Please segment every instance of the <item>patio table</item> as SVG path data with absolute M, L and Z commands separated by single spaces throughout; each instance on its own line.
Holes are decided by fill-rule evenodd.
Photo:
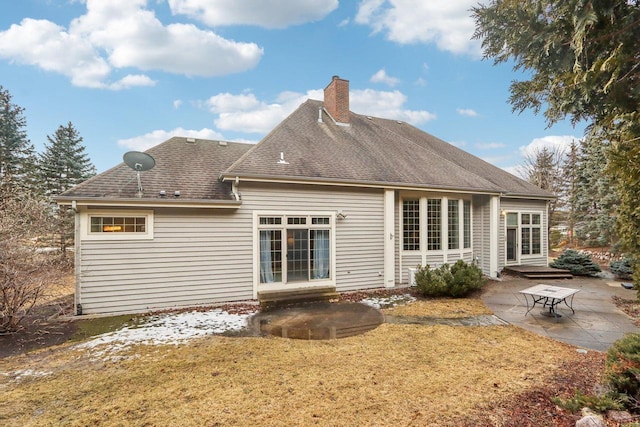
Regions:
M 574 296 L 580 289 L 567 288 L 543 284 L 539 284 L 520 291 L 524 296 L 527 304 L 527 309 L 525 316 L 538 304 L 542 304 L 543 308 L 549 307 L 548 312 L 544 310 L 540 314 L 550 317 L 554 317 L 556 321 L 561 316 L 557 311 L 557 306 L 563 302 L 575 315 L 575 311 L 572 306 Z M 529 303 L 530 296 L 532 303 Z

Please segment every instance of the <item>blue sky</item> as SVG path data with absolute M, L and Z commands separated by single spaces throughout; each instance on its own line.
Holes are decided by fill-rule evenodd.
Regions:
M 365 0 L 361 1 L 309 0 L 0 0 L 0 85 L 12 94 L 14 103 L 24 108 L 28 135 L 38 151 L 42 151 L 46 137 L 70 120 L 78 130 L 99 173 L 121 162 L 124 152 L 147 149 L 175 135 L 234 141 L 257 142 L 307 98 L 322 99 L 322 91 L 335 74 L 350 81 L 352 112 L 406 121 L 511 172 L 523 162 L 523 155 L 543 145 L 563 146 L 582 136 L 584 126 L 574 127 L 564 122 L 547 129 L 542 115 L 512 113 L 508 101 L 510 81 L 524 77 L 513 72 L 510 65 L 493 66 L 492 61 L 482 60 L 479 42 L 471 39 L 474 27 L 469 10 L 478 0 Z

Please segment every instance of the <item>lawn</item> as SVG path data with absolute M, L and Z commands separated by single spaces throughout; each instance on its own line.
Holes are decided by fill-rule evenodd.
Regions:
M 447 426 L 574 425 L 577 418 L 551 403 L 550 397 L 572 395 L 575 387 L 585 388 L 597 385 L 604 358 L 597 352 L 579 353 L 573 347 L 541 337 L 513 326 L 465 327 L 385 324 L 363 335 L 331 341 L 304 341 L 279 338 L 208 336 L 189 339 L 172 344 L 137 344 L 121 347 L 105 343 L 84 347 L 71 343 L 27 354 L 0 359 L 0 425 L 59 425 L 140 426 L 163 425 L 202 426 L 384 425 Z M 452 316 L 483 314 L 488 311 L 479 299 L 420 301 L 388 311 L 395 316 Z

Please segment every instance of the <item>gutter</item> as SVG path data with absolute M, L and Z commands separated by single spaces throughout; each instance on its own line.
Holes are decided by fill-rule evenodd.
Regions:
M 167 208 L 194 208 L 207 209 L 218 208 L 235 209 L 241 206 L 241 201 L 237 198 L 233 200 L 195 199 L 159 199 L 155 198 L 151 199 L 129 198 L 110 198 L 81 196 L 77 197 L 66 196 L 53 198 L 59 205 L 76 207 L 83 206 L 124 207 Z

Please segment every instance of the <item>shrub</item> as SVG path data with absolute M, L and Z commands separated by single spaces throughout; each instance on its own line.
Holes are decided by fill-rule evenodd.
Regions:
M 629 410 L 636 412 L 640 409 L 640 334 L 628 334 L 614 343 L 609 349 L 607 353 L 606 364 L 606 369 L 607 379 L 614 393 L 620 396 L 621 400 Z
M 415 275 L 417 291 L 422 295 L 428 297 L 452 297 L 456 298 L 463 297 L 474 291 L 479 289 L 486 283 L 487 279 L 482 275 L 482 271 L 476 265 L 468 264 L 462 260 L 458 260 L 452 267 L 445 263 L 440 267 L 432 270 L 429 265 L 418 267 Z
M 603 413 L 610 410 L 620 410 L 624 408 L 619 396 L 610 393 L 606 393 L 601 395 L 591 395 L 583 393 L 578 389 L 573 396 L 567 399 L 563 399 L 558 397 L 553 398 L 552 401 L 561 407 L 575 413 L 580 411 L 584 408 L 587 407 L 598 413 Z
M 581 253 L 572 249 L 567 249 L 556 260 L 549 264 L 552 268 L 564 269 L 569 270 L 573 275 L 584 276 L 593 276 L 600 272 L 601 270 L 598 264 L 594 263 L 589 255 Z
M 628 280 L 632 279 L 633 271 L 630 260 L 628 258 L 624 258 L 618 261 L 614 261 L 610 263 L 610 270 L 617 278 L 628 279 Z

